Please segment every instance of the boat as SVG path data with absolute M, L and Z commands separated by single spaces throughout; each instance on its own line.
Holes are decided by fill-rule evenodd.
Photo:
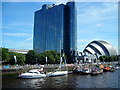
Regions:
M 61 49 L 61 39 L 60 42 L 60 63 L 59 68 L 52 72 L 47 73 L 47 76 L 52 77 L 57 76 L 61 76 L 69 74 L 68 73 L 68 71 L 63 71 L 61 70 L 62 64 Z M 64 58 L 64 53 L 63 56 Z M 65 63 L 66 65 L 66 60 Z
M 100 69 L 104 69 L 104 67 L 101 63 L 99 66 Z
M 93 71 L 92 70 L 91 75 L 96 75 L 100 74 L 100 71 Z
M 91 74 L 91 69 L 89 68 L 83 68 L 82 72 L 80 73 L 84 75 Z
M 103 69 L 99 69 L 101 75 L 103 73 Z
M 54 72 L 50 72 L 46 75 L 50 77 L 59 76 L 67 75 L 68 73 L 68 71 L 52 71 Z
M 82 72 L 82 68 L 81 68 L 78 66 L 77 66 L 73 69 L 73 73 L 81 74 Z
M 113 68 L 116 70 L 118 70 L 120 67 L 117 66 Z
M 105 72 L 110 71 L 110 68 L 108 67 L 104 67 L 106 68 L 103 68 L 104 73 Z
M 120 68 L 119 65 L 113 65 L 114 69 L 117 70 Z
M 93 67 L 91 71 L 91 75 L 97 75 L 101 73 L 102 71 L 98 68 L 100 67 Z
M 47 75 L 40 69 L 33 69 L 31 70 L 27 71 L 29 72 L 19 74 L 19 78 L 36 78 L 45 77 Z
M 111 67 L 110 72 L 114 72 L 115 70 L 116 69 L 112 68 Z
M 47 76 L 52 77 L 57 76 L 61 76 L 69 74 L 68 73 L 68 71 L 63 71 L 61 70 L 62 64 L 61 66 L 62 60 L 62 59 L 61 57 L 60 64 L 59 68 L 51 72 L 47 73 Z

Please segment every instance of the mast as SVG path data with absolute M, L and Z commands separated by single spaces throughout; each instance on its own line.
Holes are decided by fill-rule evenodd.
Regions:
M 61 39 L 60 41 L 60 70 L 61 68 L 62 61 L 61 52 Z

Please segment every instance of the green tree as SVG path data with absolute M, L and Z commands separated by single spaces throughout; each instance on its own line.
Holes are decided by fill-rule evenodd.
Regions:
M 59 53 L 56 51 L 52 50 L 41 53 L 40 54 L 35 52 L 36 51 L 31 50 L 27 53 L 26 58 L 26 62 L 24 63 L 31 64 L 37 64 L 35 63 L 40 64 L 46 64 L 46 56 L 47 58 L 47 64 L 59 64 L 60 62 L 60 53 Z
M 103 62 L 104 61 L 104 57 L 102 56 L 99 57 L 100 62 Z
M 50 64 L 54 64 L 59 62 L 60 58 L 58 55 L 60 54 L 53 50 L 50 51 L 47 51 L 43 53 L 44 57 L 47 57 L 48 59 L 48 63 Z
M 45 59 L 45 55 L 43 54 L 38 54 L 37 57 L 38 63 L 41 64 L 45 64 L 46 63 Z
M 25 63 L 25 59 L 26 61 L 25 55 L 21 54 L 22 53 L 17 53 L 16 57 L 17 61 L 17 64 L 22 65 L 26 64 Z
M 8 52 L 10 51 L 6 48 L 2 48 L 1 51 L 2 49 L 2 60 L 4 61 L 3 64 L 12 64 L 12 65 L 16 64 L 23 65 L 25 60 L 25 55 L 24 55 L 20 53 L 12 52 Z M 17 62 L 15 64 L 15 60 L 14 56 L 16 56 L 16 58 Z
M 36 64 L 37 62 L 37 58 L 38 54 L 33 50 L 29 50 L 27 54 L 26 55 L 26 59 L 25 63 L 30 64 Z
M 25 60 L 25 55 L 24 55 L 20 53 L 13 52 L 9 52 L 9 58 L 10 56 L 9 64 L 15 65 L 13 64 L 24 65 L 25 63 L 24 64 Z M 16 63 L 15 60 L 14 55 L 15 57 L 16 55 Z
M 2 48 L 2 61 L 4 61 L 4 63 L 3 64 L 10 61 L 10 56 L 7 48 Z
M 110 56 L 101 56 L 99 57 L 100 61 L 110 62 L 114 61 L 117 61 L 118 60 L 118 56 L 117 55 L 114 55 Z

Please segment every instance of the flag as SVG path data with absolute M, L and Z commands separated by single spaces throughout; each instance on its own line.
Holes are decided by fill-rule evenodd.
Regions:
M 47 63 L 47 56 L 46 58 L 46 65 Z
M 14 56 L 15 62 L 16 63 L 17 62 L 16 57 L 17 56 Z

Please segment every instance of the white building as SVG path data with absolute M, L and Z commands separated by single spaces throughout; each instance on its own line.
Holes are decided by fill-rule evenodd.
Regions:
M 20 49 L 9 49 L 9 52 L 14 52 L 18 53 L 27 54 L 27 52 L 30 50 Z

